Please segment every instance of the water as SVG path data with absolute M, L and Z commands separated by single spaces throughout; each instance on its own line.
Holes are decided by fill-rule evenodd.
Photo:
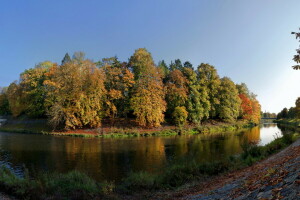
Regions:
M 209 135 L 183 136 L 157 137 L 123 138 L 118 139 L 112 138 L 86 138 L 55 136 L 9 133 L 4 133 L 0 132 L 0 165 L 4 165 L 8 166 L 18 174 L 22 174 L 24 166 L 31 171 L 49 171 L 66 172 L 74 169 L 88 173 L 92 177 L 98 180 L 112 180 L 119 181 L 131 171 L 144 171 L 155 172 L 172 160 L 179 159 L 183 157 L 190 156 L 200 162 L 219 160 L 228 156 L 237 154 L 242 152 L 241 144 L 248 142 L 254 142 L 260 145 L 264 145 L 281 136 L 283 132 L 274 124 L 265 124 L 239 133 L 228 133 Z

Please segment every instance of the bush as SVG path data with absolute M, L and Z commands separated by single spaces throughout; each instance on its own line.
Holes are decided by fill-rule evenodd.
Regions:
M 188 112 L 187 112 L 185 107 L 183 106 L 181 107 L 177 106 L 174 110 L 173 114 L 172 115 L 172 116 L 174 120 L 175 125 L 180 126 L 184 125 L 186 122 L 188 116 Z
M 147 172 L 138 172 L 136 173 L 131 173 L 128 177 L 123 180 L 119 188 L 125 192 L 129 193 L 133 191 L 147 190 L 151 190 L 155 188 L 156 187 L 156 183 L 157 177 Z

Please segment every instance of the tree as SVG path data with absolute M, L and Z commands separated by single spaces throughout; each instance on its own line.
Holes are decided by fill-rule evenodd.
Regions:
M 252 112 L 253 112 L 251 116 L 251 122 L 255 124 L 259 124 L 259 123 L 261 116 L 261 107 L 259 103 L 256 99 L 252 99 L 251 102 L 252 108 Z
M 129 94 L 134 83 L 134 76 L 132 72 L 128 68 L 126 63 L 120 63 L 116 57 L 106 58 L 102 59 L 103 64 L 102 68 L 105 73 L 105 79 L 104 83 L 107 91 L 107 97 L 105 103 L 106 111 L 106 115 L 112 119 L 116 117 L 126 116 L 128 111 L 129 103 Z
M 300 69 L 300 64 L 299 66 L 300 60 L 300 48 L 296 49 L 296 55 L 294 55 L 293 59 L 297 64 L 293 66 L 292 65 L 293 69 L 298 70 Z M 291 33 L 296 35 L 296 39 L 297 39 L 299 38 L 300 40 L 300 37 L 300 32 L 293 32 Z M 300 41 L 299 39 L 299 43 Z
M 288 111 L 287 118 L 292 119 L 297 118 L 297 116 L 296 107 L 290 107 L 290 109 Z
M 298 98 L 297 99 L 295 103 L 296 105 L 296 109 L 295 107 L 296 111 L 296 115 L 299 120 L 300 118 L 300 97 Z
M 170 72 L 170 71 L 167 66 L 164 60 L 160 61 L 158 64 L 158 68 L 162 71 L 163 77 L 164 79 Z
M 241 116 L 242 118 L 250 121 L 253 114 L 252 102 L 251 101 L 244 93 L 240 93 L 239 96 L 241 100 Z
M 238 96 L 238 91 L 235 85 L 228 77 L 225 77 L 221 79 L 221 83 L 219 88 L 218 97 L 220 101 L 220 103 L 217 108 L 217 113 L 219 118 L 224 120 L 227 121 L 235 121 L 237 118 L 239 114 L 239 110 L 241 102 L 240 98 Z
M 7 92 L 7 88 L 0 88 L 0 115 L 5 115 L 10 114 L 9 103 L 8 98 L 6 92 Z
M 198 75 L 199 82 L 201 86 L 206 88 L 209 97 L 210 107 L 210 117 L 212 118 L 216 117 L 217 113 L 217 108 L 220 103 L 220 101 L 218 97 L 218 95 L 220 84 L 220 79 L 216 69 L 212 65 L 201 63 L 198 67 L 197 71 Z
M 193 69 L 193 65 L 188 61 L 186 61 L 183 66 L 186 68 L 190 68 Z
M 72 61 L 75 62 L 80 63 L 85 60 L 85 53 L 80 51 L 79 52 L 75 52 L 73 55 L 73 57 Z
M 179 126 L 181 126 L 185 124 L 188 116 L 188 112 L 187 112 L 185 107 L 183 106 L 179 107 L 181 106 L 179 106 L 175 108 L 173 113 L 172 116 L 176 125 Z
M 17 82 L 14 82 L 9 85 L 9 86 L 6 93 L 7 95 L 7 100 L 8 98 L 10 112 L 11 112 L 13 117 L 17 117 L 24 113 L 26 108 L 26 106 L 24 100 L 24 94 L 21 87 Z
M 47 102 L 49 106 L 48 114 L 50 118 L 50 122 L 54 128 L 61 126 L 66 129 L 71 129 L 87 127 L 99 127 L 101 124 L 101 120 L 103 116 L 103 101 L 106 91 L 104 85 L 104 74 L 102 70 L 97 68 L 94 63 L 88 60 L 83 60 L 79 62 L 71 62 L 61 66 L 55 66 L 51 68 L 49 72 L 50 80 L 45 81 L 45 85 L 48 87 Z
M 169 66 L 170 71 L 172 71 L 176 69 L 181 70 L 182 70 L 183 66 L 181 60 L 179 59 L 175 59 L 174 64 L 171 60 L 171 64 Z
M 138 124 L 142 126 L 156 127 L 161 125 L 159 124 L 164 121 L 164 114 L 163 114 L 166 110 L 166 103 L 164 99 L 164 95 L 163 84 L 161 74 L 154 64 L 151 54 L 144 48 L 141 48 L 136 50 L 134 54 L 130 59 L 129 64 L 133 69 L 134 74 L 135 78 L 135 83 L 130 101 L 131 108 L 133 109 L 133 114 L 136 115 Z
M 44 117 L 46 112 L 46 106 L 44 105 L 46 96 L 47 90 L 44 84 L 45 81 L 50 79 L 47 75 L 47 72 L 48 74 L 50 68 L 54 66 L 55 64 L 49 61 L 45 61 L 40 63 L 33 68 L 26 70 L 21 74 L 20 79 L 20 86 L 23 92 L 24 96 L 23 96 L 25 104 L 25 112 L 28 116 L 33 117 Z
M 62 61 L 61 60 L 61 65 L 63 65 L 67 63 L 71 62 L 71 59 L 68 53 L 66 53 Z
M 181 71 L 176 69 L 176 70 L 171 71 L 168 77 L 167 82 L 165 86 L 166 90 L 167 112 L 169 115 L 174 112 L 175 107 L 185 106 L 188 98 L 188 81 Z
M 209 118 L 210 105 L 209 98 L 207 91 L 207 89 L 199 84 L 199 81 L 198 81 L 196 72 L 193 69 L 189 68 L 183 68 L 183 73 L 185 76 L 188 82 L 187 81 L 188 94 L 188 98 L 186 102 L 186 108 L 188 112 L 188 120 L 194 123 L 201 123 L 202 120 L 205 119 Z

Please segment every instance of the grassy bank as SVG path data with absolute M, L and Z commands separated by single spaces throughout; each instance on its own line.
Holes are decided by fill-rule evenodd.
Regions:
M 53 131 L 47 124 L 46 120 L 8 120 L 7 123 L 0 127 L 0 131 L 6 132 L 25 133 L 52 135 L 63 136 L 86 137 L 98 137 L 109 138 L 132 137 L 162 136 L 181 135 L 191 135 L 209 133 L 218 133 L 225 132 L 234 131 L 255 126 L 255 125 L 242 120 L 237 122 L 229 123 L 220 122 L 208 123 L 209 122 L 199 125 L 189 125 L 182 127 L 177 127 L 168 125 L 157 128 L 150 129 L 136 128 L 128 128 L 110 127 L 94 129 L 82 129 L 70 131 Z
M 281 124 L 293 126 L 299 128 L 300 128 L 300 119 L 278 119 L 280 120 L 275 120 L 273 121 L 279 124 Z
M 116 185 L 108 182 L 97 182 L 85 174 L 75 171 L 64 174 L 56 174 L 40 173 L 36 175 L 30 176 L 26 172 L 24 177 L 20 178 L 15 175 L 9 170 L 3 167 L 0 170 L 0 186 L 1 190 L 18 197 L 22 199 L 107 199 L 122 199 L 125 195 L 129 196 L 133 194 L 137 195 L 146 193 L 150 195 L 158 191 L 166 191 L 175 189 L 189 183 L 204 180 L 209 177 L 236 170 L 248 166 L 277 152 L 289 145 L 300 136 L 296 134 L 291 135 L 285 135 L 281 138 L 278 138 L 265 146 L 259 146 L 248 144 L 243 145 L 244 152 L 238 156 L 233 156 L 220 161 L 205 163 L 198 163 L 192 159 L 187 158 L 170 164 L 156 174 L 152 174 L 145 172 L 130 173 L 120 184 Z

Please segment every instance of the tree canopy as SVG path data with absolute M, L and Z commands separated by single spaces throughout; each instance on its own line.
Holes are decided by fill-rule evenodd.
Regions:
M 141 127 L 158 127 L 164 122 L 181 126 L 185 124 L 200 124 L 204 121 L 210 119 L 228 121 L 232 122 L 240 118 L 257 124 L 260 118 L 260 106 L 254 94 L 250 92 L 245 83 L 236 84 L 227 77 L 220 78 L 215 67 L 209 64 L 201 63 L 195 70 L 189 61 L 182 63 L 180 59 L 176 59 L 169 64 L 162 60 L 156 65 L 150 53 L 144 47 L 136 50 L 127 62 L 119 61 L 117 57 L 103 58 L 96 62 L 86 59 L 84 52 L 75 52 L 72 58 L 66 53 L 60 65 L 49 61 L 42 62 L 32 68 L 26 70 L 21 74 L 19 79 L 0 91 L 0 115 L 9 114 L 15 117 L 23 115 L 33 118 L 47 118 L 54 128 L 59 129 L 93 128 L 101 126 L 103 119 L 113 121 L 118 118 L 129 118 Z M 300 99 L 294 108 L 286 111 L 278 116 L 294 115 L 300 112 Z

